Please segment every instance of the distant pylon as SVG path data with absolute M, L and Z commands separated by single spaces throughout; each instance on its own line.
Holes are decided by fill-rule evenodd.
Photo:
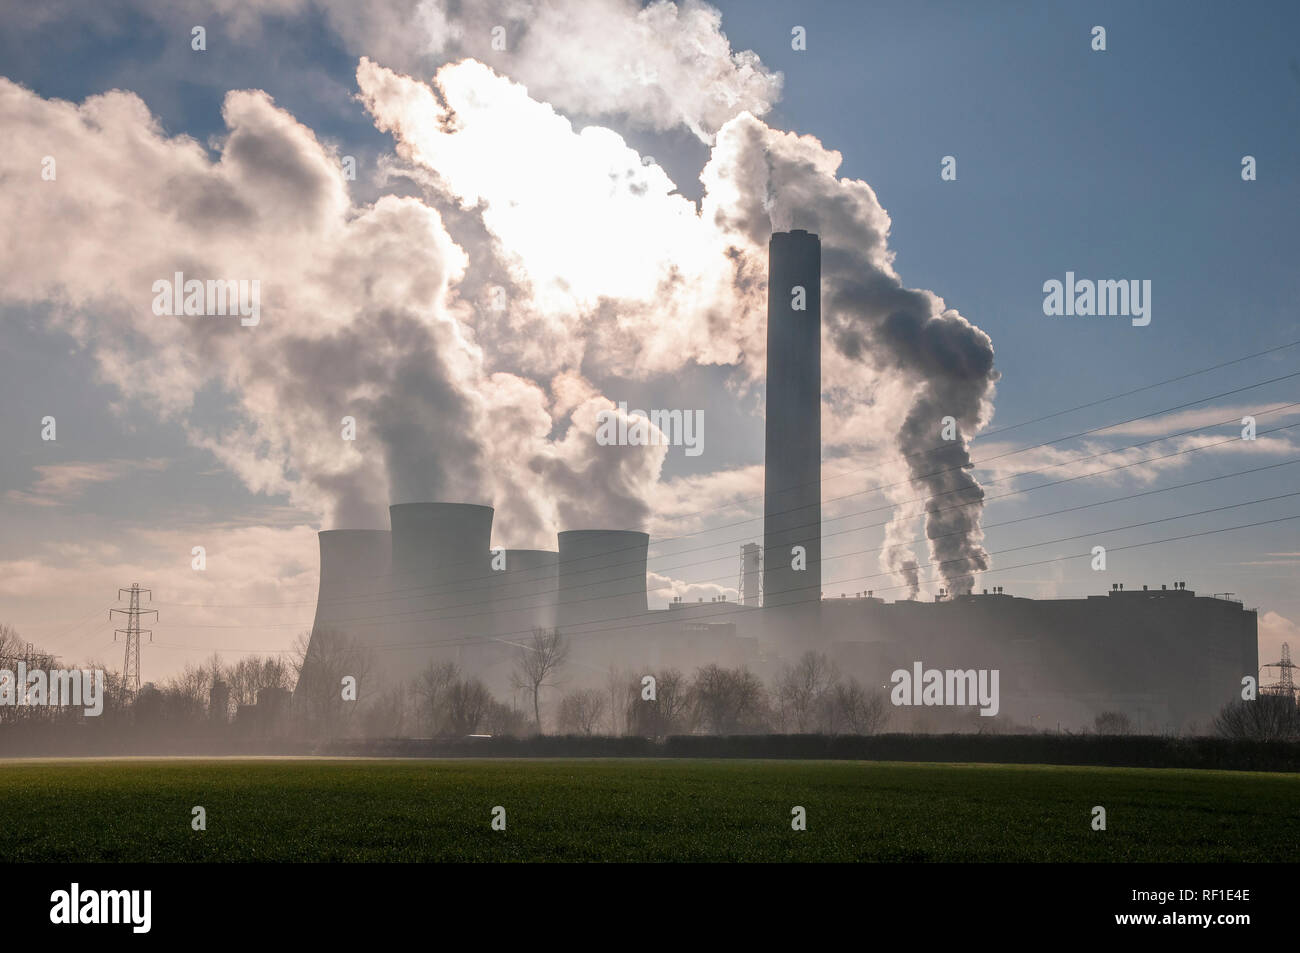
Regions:
M 1293 671 L 1297 666 L 1293 664 L 1290 654 L 1289 643 L 1283 643 L 1281 661 L 1274 663 L 1266 663 L 1263 668 L 1275 667 L 1280 669 L 1280 674 L 1277 682 L 1268 686 L 1261 686 L 1261 692 L 1268 694 L 1285 695 L 1294 702 L 1296 695 L 1296 687 L 1293 675 Z
M 140 630 L 140 615 L 152 613 L 157 617 L 157 610 L 141 610 L 139 600 L 141 593 L 148 594 L 151 602 L 151 590 L 142 588 L 136 583 L 129 590 L 119 588 L 118 595 L 119 600 L 124 592 L 128 592 L 130 596 L 129 609 L 113 608 L 109 610 L 111 619 L 112 613 L 117 612 L 128 615 L 127 629 L 115 629 L 115 642 L 117 634 L 123 634 L 126 640 L 125 659 L 123 671 L 123 691 L 127 701 L 133 700 L 140 689 L 140 634 L 148 634 L 152 642 L 152 630 Z

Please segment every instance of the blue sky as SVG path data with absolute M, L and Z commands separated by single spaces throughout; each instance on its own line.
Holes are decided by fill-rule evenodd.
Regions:
M 733 50 L 752 50 L 783 77 L 782 96 L 764 120 L 775 128 L 811 135 L 844 157 L 838 175 L 868 182 L 891 217 L 894 265 L 906 286 L 932 290 L 991 336 L 999 372 L 994 430 L 1300 339 L 1296 212 L 1300 207 L 1300 55 L 1293 45 L 1300 13 L 1294 4 L 1140 4 L 780 3 L 716 3 Z M 187 438 L 182 421 L 150 415 L 97 375 L 92 348 L 49 328 L 46 315 L 60 304 L 3 301 L 0 436 L 11 450 L 1 462 L 0 562 L 59 561 L 58 552 L 86 554 L 151 527 L 204 536 L 209 526 L 282 529 L 295 540 L 279 564 L 306 605 L 312 600 L 314 567 L 300 546 L 317 526 L 282 495 L 259 493 Z M 169 135 L 187 134 L 214 149 L 226 91 L 255 87 L 367 171 L 351 189 L 358 205 L 409 186 L 368 175 L 395 146 L 355 96 L 358 44 L 313 8 L 244 28 L 212 13 L 207 56 L 192 55 L 181 19 L 154 16 L 123 2 L 89 17 L 58 7 L 40 24 L 19 13 L 0 32 L 0 73 L 45 97 L 75 101 L 117 87 L 138 93 Z M 1261 656 L 1297 630 L 1300 520 L 1130 551 L 1100 575 L 1078 560 L 989 575 L 984 583 L 1035 596 L 1079 596 L 1111 587 L 1183 580 L 1201 592 L 1235 592 L 1270 618 Z M 999 550 L 1287 493 L 1300 488 L 1295 468 L 1281 468 L 987 532 L 995 567 L 1089 549 L 1083 540 L 997 557 Z M 691 366 L 676 374 L 634 380 L 590 372 L 608 396 L 642 406 L 703 406 L 710 415 L 711 453 L 698 462 L 669 453 L 666 479 L 762 462 L 762 422 L 752 398 L 729 401 L 724 370 Z M 975 442 L 974 460 L 1223 393 L 1300 370 L 1300 346 Z M 1179 465 L 1143 478 L 1082 481 L 988 505 L 984 521 L 994 523 L 1291 459 L 1242 443 L 1240 451 L 1192 452 Z M 0 593 L 0 616 L 58 651 L 113 651 L 102 632 L 68 626 L 112 601 L 97 576 L 71 599 L 10 589 Z M 1042 284 L 1069 271 L 1081 278 L 1149 278 L 1154 292 L 1150 326 L 1134 328 L 1126 319 L 1045 317 Z M 682 128 L 647 130 L 627 117 L 569 114 L 577 124 L 608 124 L 665 168 L 683 194 L 697 200 L 708 146 Z M 173 611 L 175 650 L 154 674 L 218 648 L 285 647 L 306 607 L 263 631 L 243 618 L 228 630 L 202 630 L 212 619 Z M 40 482 L 36 466 L 124 459 L 167 461 L 115 476 L 105 471 L 54 506 L 21 502 Z M 827 592 L 883 588 L 873 554 L 879 528 L 828 543 Z M 1300 513 L 1299 497 L 1108 535 L 1114 546 Z M 1197 404 L 1208 420 L 1300 400 L 1297 377 Z M 719 533 L 718 563 L 681 573 L 688 585 L 733 576 L 734 530 Z M 210 425 L 237 418 L 221 392 L 201 392 L 191 414 Z M 189 557 L 104 551 L 134 569 Z M 58 447 L 40 444 L 35 421 L 48 412 L 59 418 Z M 1147 433 L 1131 427 L 1090 446 L 1124 446 L 1177 428 Z M 1239 172 L 1245 154 L 1257 159 L 1258 180 L 1244 183 Z M 808 50 L 791 50 L 793 25 L 807 27 Z M 957 181 L 940 181 L 940 160 L 957 159 Z M 1090 30 L 1104 25 L 1108 49 L 1092 51 Z M 1291 417 L 1261 418 L 1260 429 L 1300 421 Z M 1006 475 L 992 468 L 978 471 L 985 481 Z

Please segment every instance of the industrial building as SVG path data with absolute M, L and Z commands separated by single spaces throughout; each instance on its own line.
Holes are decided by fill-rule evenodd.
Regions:
M 631 671 L 703 665 L 748 666 L 766 678 L 807 649 L 821 651 L 867 686 L 888 688 L 891 672 L 919 663 L 944 669 L 997 669 L 1001 674 L 1000 719 L 1032 730 L 1085 727 L 1101 712 L 1123 712 L 1143 732 L 1206 727 L 1223 705 L 1239 697 L 1242 677 L 1257 674 L 1256 613 L 1233 600 L 1198 596 L 1183 586 L 1123 590 L 1079 599 L 1030 600 L 995 591 L 888 603 L 870 593 L 827 599 L 821 589 L 821 377 L 820 244 L 816 235 L 798 230 L 772 235 L 769 251 L 768 362 L 763 546 L 750 542 L 741 548 L 740 601 L 672 602 L 664 609 L 649 609 L 647 593 L 648 534 L 621 527 L 569 527 L 558 533 L 555 550 L 492 550 L 493 508 L 469 502 L 407 502 L 390 506 L 390 530 L 349 529 L 320 532 L 320 588 L 309 659 L 321 633 L 331 630 L 373 651 L 363 682 L 372 686 L 409 682 L 432 661 L 454 660 L 498 693 L 507 693 L 511 667 L 534 629 L 559 627 L 571 644 L 569 667 L 598 677 L 612 666 Z

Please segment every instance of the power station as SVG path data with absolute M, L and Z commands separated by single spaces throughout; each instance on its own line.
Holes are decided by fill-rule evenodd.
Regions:
M 821 516 L 821 250 L 818 235 L 796 230 L 772 234 L 769 257 L 763 544 L 746 543 L 741 550 L 739 601 L 671 602 L 663 609 L 650 609 L 647 588 L 648 534 L 624 527 L 573 526 L 558 533 L 555 550 L 492 549 L 493 508 L 469 502 L 402 502 L 390 506 L 390 529 L 345 529 L 320 532 L 320 588 L 308 659 L 333 632 L 370 651 L 373 663 L 361 680 L 370 686 L 408 683 L 432 662 L 453 660 L 497 691 L 507 690 L 514 661 L 536 628 L 559 627 L 571 644 L 569 665 L 595 678 L 612 668 L 635 671 L 706 664 L 745 665 L 766 676 L 810 648 L 823 652 L 867 687 L 888 687 L 891 672 L 921 662 L 944 669 L 998 669 L 1001 674 L 1001 716 L 1016 725 L 1037 728 L 1084 725 L 1101 712 L 1124 712 L 1142 731 L 1207 727 L 1222 706 L 1238 698 L 1242 677 L 1258 673 L 1256 613 L 1229 599 L 1200 597 L 1183 587 L 1112 591 L 1084 599 L 1030 600 L 995 591 L 888 603 L 868 592 L 827 599 L 822 589 Z

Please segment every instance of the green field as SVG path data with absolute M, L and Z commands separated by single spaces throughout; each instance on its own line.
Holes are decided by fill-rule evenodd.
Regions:
M 0 852 L 10 861 L 1283 861 L 1300 838 L 1300 775 L 1162 769 L 813 761 L 663 760 L 506 760 L 148 759 L 0 761 Z M 807 831 L 791 830 L 791 808 L 797 804 L 807 810 Z M 1107 808 L 1107 831 L 1090 829 L 1092 806 Z M 491 811 L 497 804 L 506 808 L 506 831 L 491 830 Z M 191 830 L 191 807 L 206 808 L 207 831 Z

